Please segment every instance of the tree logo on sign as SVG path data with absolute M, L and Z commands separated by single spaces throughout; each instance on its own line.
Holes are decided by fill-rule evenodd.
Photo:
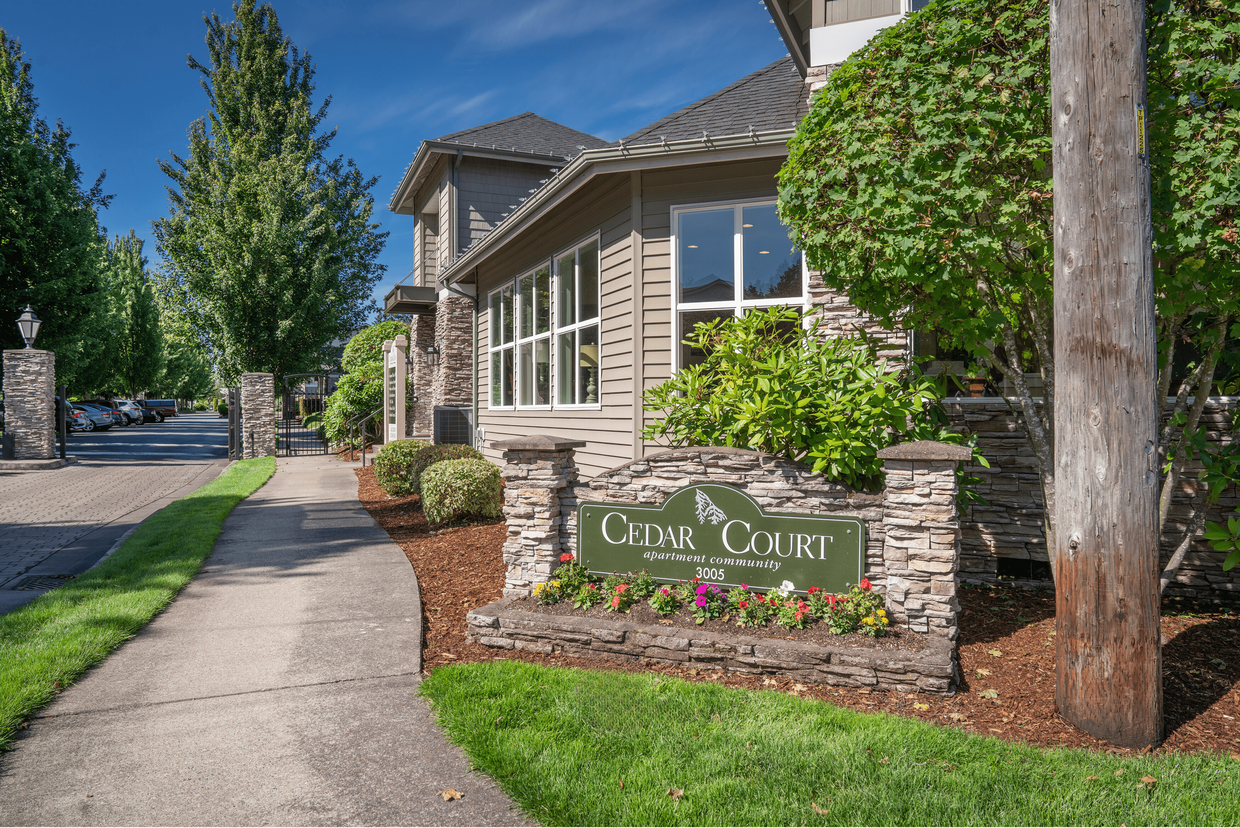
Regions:
M 727 520 L 727 515 L 715 505 L 705 493 L 705 492 L 699 489 L 696 493 L 696 513 L 700 524 L 704 524 L 708 521 L 715 525 Z

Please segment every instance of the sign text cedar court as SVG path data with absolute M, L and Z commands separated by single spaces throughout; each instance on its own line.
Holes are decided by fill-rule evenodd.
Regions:
M 857 517 L 767 513 L 744 492 L 725 485 L 707 483 L 687 487 L 672 494 L 661 506 L 585 502 L 578 505 L 577 559 L 589 570 L 597 573 L 638 572 L 645 568 L 657 579 L 673 582 L 695 578 L 726 586 L 745 584 L 763 590 L 780 587 L 803 592 L 813 585 L 837 593 L 860 581 L 864 567 L 865 524 Z

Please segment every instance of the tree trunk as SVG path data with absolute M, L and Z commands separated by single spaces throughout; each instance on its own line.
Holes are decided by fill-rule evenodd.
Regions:
M 1090 734 L 1121 746 L 1142 747 L 1160 742 L 1162 735 L 1161 656 L 1159 622 L 1157 503 L 1157 346 L 1153 292 L 1149 170 L 1144 123 L 1146 100 L 1146 54 L 1144 0 L 1052 0 L 1050 15 L 1055 245 L 1054 342 L 1056 372 L 1054 565 L 1057 600 L 1057 704 L 1061 715 Z

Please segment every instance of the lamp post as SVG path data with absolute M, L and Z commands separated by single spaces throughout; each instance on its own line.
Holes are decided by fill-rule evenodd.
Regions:
M 17 321 L 18 326 L 25 343 L 25 350 L 33 350 L 33 344 L 37 336 L 42 323 L 40 319 L 34 315 L 29 304 Z

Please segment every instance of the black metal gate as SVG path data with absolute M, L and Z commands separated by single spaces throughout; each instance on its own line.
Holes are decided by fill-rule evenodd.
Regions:
M 285 377 L 279 417 L 280 424 L 279 455 L 286 456 L 329 454 L 329 442 L 321 434 L 321 423 L 326 404 L 328 376 L 321 374 L 297 374 Z
M 243 459 L 241 404 L 241 389 L 236 387 L 226 389 L 226 401 L 229 433 L 228 452 L 229 461 L 234 461 Z

